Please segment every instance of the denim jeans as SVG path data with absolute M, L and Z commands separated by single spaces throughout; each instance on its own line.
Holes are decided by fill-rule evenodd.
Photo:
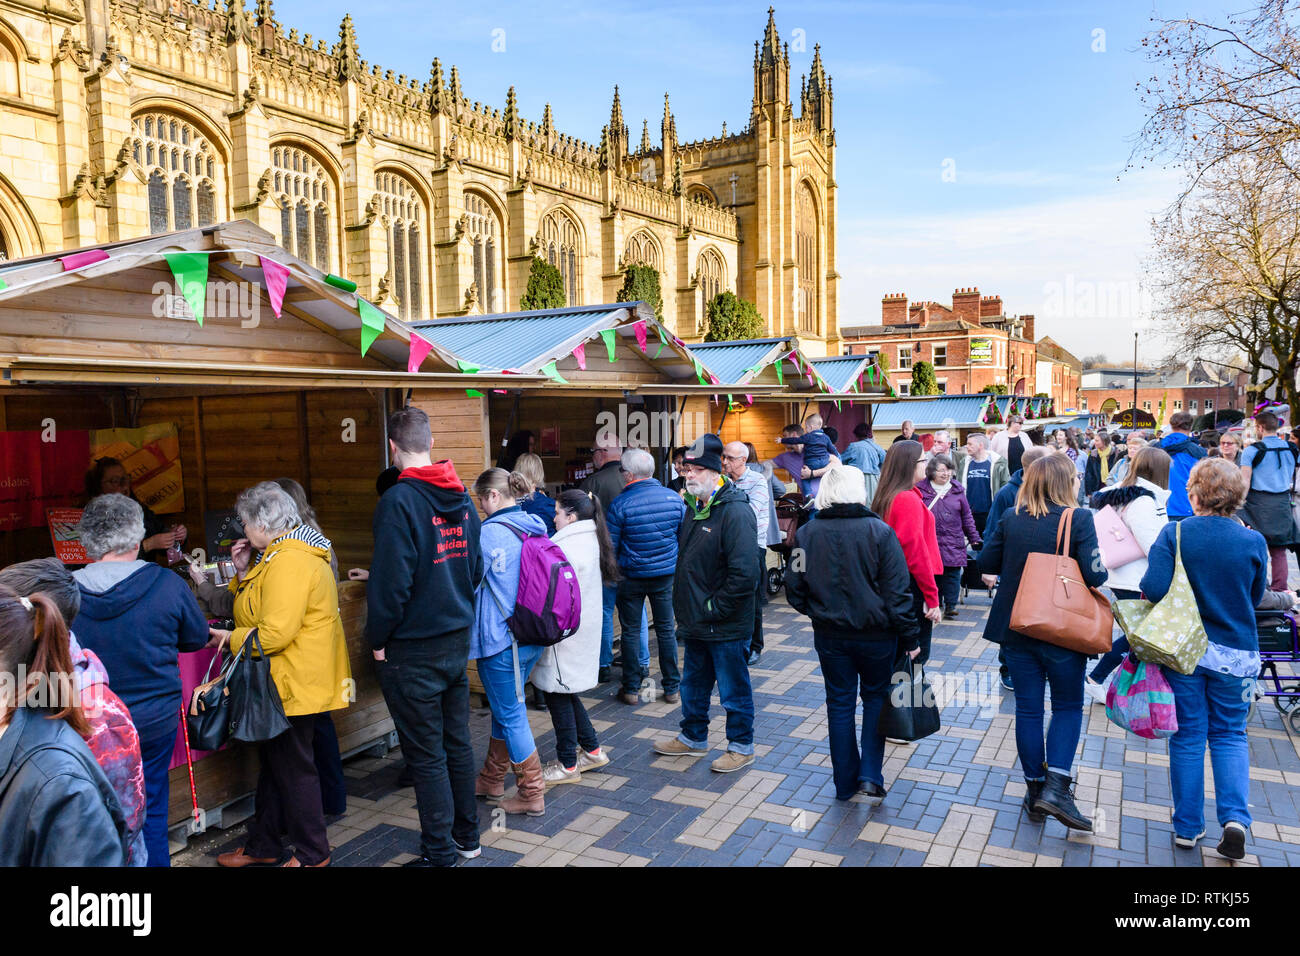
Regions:
M 589 754 L 599 747 L 598 738 L 580 697 L 576 694 L 546 692 L 546 701 L 555 731 L 557 760 L 566 768 L 574 768 L 577 758 L 577 747 L 579 743 Z
M 658 647 L 662 689 L 666 693 L 676 692 L 680 683 L 672 602 L 673 574 L 644 578 L 625 578 L 617 585 L 617 604 L 621 628 L 624 634 L 632 633 L 639 609 L 644 635 L 647 598 L 653 611 L 654 625 Z M 622 689 L 624 693 L 639 693 L 644 679 L 649 675 L 648 659 L 643 666 L 639 661 L 634 665 L 630 659 L 628 643 L 624 640 Z
M 1094 682 L 1103 683 L 1107 678 L 1122 661 L 1124 655 L 1131 649 L 1126 636 L 1121 632 L 1119 636 L 1113 643 L 1111 650 L 1102 656 L 1089 675 Z M 1125 589 L 1113 588 L 1112 592 L 1116 600 L 1123 600 L 1140 598 L 1140 592 Z
M 1220 673 L 1199 667 L 1190 675 L 1179 674 L 1166 667 L 1163 671 L 1173 690 L 1179 730 L 1169 739 L 1170 774 L 1174 808 L 1172 821 L 1176 835 L 1192 837 L 1204 830 L 1204 754 L 1208 742 L 1215 789 L 1215 799 L 1218 821 L 1221 826 L 1236 820 L 1248 828 L 1252 821 L 1248 807 L 1249 785 L 1249 749 L 1246 727 L 1254 680 Z
M 959 602 L 960 594 L 961 576 L 964 569 L 962 566 L 946 566 L 941 574 L 935 576 L 936 586 L 940 595 L 941 603 L 945 610 L 955 609 Z
M 1053 772 L 1069 776 L 1082 729 L 1084 672 L 1087 659 L 1083 654 L 1031 639 L 1005 646 L 1005 659 L 1013 681 L 1016 706 L 1015 723 L 1016 741 L 1023 772 L 1027 780 L 1042 780 L 1044 763 Z M 1044 687 L 1050 687 L 1052 713 L 1044 741 Z
M 918 621 L 918 633 L 920 653 L 914 662 L 918 665 L 924 664 L 929 661 L 933 623 L 924 616 L 925 601 L 920 588 L 912 577 L 910 583 L 913 605 L 913 612 Z M 904 650 L 900 644 L 896 652 L 896 657 L 901 655 Z
M 466 668 L 470 636 L 468 630 L 451 635 L 427 639 L 390 641 L 385 649 L 385 660 L 378 664 L 380 682 L 414 785 L 421 832 L 421 854 L 436 864 L 452 864 L 457 860 L 452 840 L 466 848 L 479 845 L 478 814 L 474 793 L 476 770 L 469 726 L 469 692 Z M 512 679 L 510 698 L 514 699 Z
M 684 663 L 680 686 L 682 715 L 680 740 L 693 748 L 702 749 L 707 748 L 710 701 L 715 683 L 726 715 L 726 733 L 729 751 L 747 755 L 753 753 L 754 706 L 747 662 L 750 643 L 749 638 L 725 641 L 706 641 L 684 638 Z
M 168 828 L 169 787 L 168 780 L 169 766 L 178 728 L 179 712 L 177 708 L 177 721 L 171 724 L 168 731 L 149 737 L 142 737 L 140 741 L 146 801 L 143 828 L 144 841 L 148 856 L 147 867 L 170 867 Z
M 478 660 L 477 667 L 491 711 L 491 737 L 507 741 L 511 762 L 521 763 L 537 749 L 530 727 L 525 703 L 518 699 L 514 661 L 511 646 L 496 654 Z M 518 646 L 519 680 L 524 682 L 544 649 L 537 645 Z
M 599 667 L 608 667 L 612 665 L 613 657 L 613 622 L 617 600 L 617 586 L 604 585 L 602 589 L 603 607 L 602 635 L 599 662 Z M 644 670 L 648 670 L 649 661 L 648 644 L 648 626 L 647 615 L 643 609 L 640 636 L 640 649 L 639 662 Z
M 880 713 L 889 693 L 896 647 L 892 642 L 850 640 L 824 637 L 814 632 L 814 645 L 820 662 L 825 688 L 829 743 L 836 799 L 847 800 L 866 782 L 884 786 L 883 765 L 885 738 L 876 731 Z M 859 695 L 862 701 L 861 753 L 855 721 Z

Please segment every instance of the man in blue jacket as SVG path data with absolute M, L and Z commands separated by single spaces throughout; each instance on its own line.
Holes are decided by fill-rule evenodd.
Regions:
M 617 608 L 623 635 L 636 634 L 647 598 L 650 604 L 659 651 L 660 670 L 665 702 L 677 703 L 680 680 L 672 603 L 673 580 L 678 548 L 677 531 L 686 510 L 681 498 L 654 479 L 655 461 L 648 451 L 630 448 L 622 454 L 621 465 L 627 486 L 612 502 L 606 518 L 612 546 L 623 577 L 617 588 Z M 625 639 L 623 650 L 622 688 L 617 697 L 629 706 L 640 702 L 639 693 L 649 669 L 643 670 L 634 649 Z
M 1179 521 L 1192 515 L 1193 511 L 1188 500 L 1186 488 L 1192 467 L 1207 454 L 1198 440 L 1189 434 L 1193 418 L 1187 411 L 1177 411 L 1170 418 L 1170 433 L 1161 439 L 1159 446 L 1171 456 L 1169 480 L 1170 496 L 1167 505 L 1167 515 L 1171 521 Z

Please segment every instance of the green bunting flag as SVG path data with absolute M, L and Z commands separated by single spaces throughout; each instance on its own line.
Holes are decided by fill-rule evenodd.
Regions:
M 783 360 L 779 358 L 774 364 L 779 385 L 783 385 L 783 375 L 782 368 Z
M 553 380 L 561 384 L 569 384 L 557 371 L 555 361 L 550 361 L 544 365 L 541 369 L 543 373 Z
M 0 291 L 2 291 L 8 287 L 7 283 L 4 280 L 0 279 Z
M 183 295 L 200 328 L 203 324 L 208 274 L 209 254 L 205 252 L 190 252 L 188 253 L 168 253 L 164 256 Z
M 613 329 L 602 329 L 599 333 L 604 342 L 607 349 L 608 360 L 611 364 L 616 362 L 616 344 L 617 332 Z
M 357 289 L 357 285 L 355 282 L 333 274 L 328 274 L 323 278 L 326 283 L 347 292 L 351 292 L 355 293 Z
M 702 367 L 697 360 L 694 363 L 694 369 L 700 384 L 708 384 L 708 380 L 706 378 Z
M 357 305 L 362 324 L 361 335 L 361 355 L 365 355 L 369 348 L 385 329 L 385 316 L 380 310 L 364 299 L 358 296 Z
M 479 367 L 466 362 L 458 358 L 457 357 L 457 362 L 460 372 L 464 374 L 475 374 L 480 371 Z
M 473 389 L 468 388 L 465 390 L 467 397 L 472 398 L 480 398 L 485 397 L 483 392 Z
M 656 330 L 661 344 L 652 359 L 658 359 L 658 358 L 668 343 L 663 328 L 659 326 L 656 326 Z

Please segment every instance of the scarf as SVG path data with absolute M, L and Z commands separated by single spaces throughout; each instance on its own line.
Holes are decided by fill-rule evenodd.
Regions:
M 953 485 L 952 481 L 949 481 L 948 483 L 942 486 L 935 485 L 931 482 L 931 487 L 934 492 L 936 502 L 940 500 L 952 489 Z
M 688 491 L 684 491 L 684 499 L 691 508 L 693 513 L 693 520 L 703 520 L 708 518 L 712 504 L 716 499 L 718 490 L 725 486 L 725 479 L 720 475 L 708 500 L 704 503 L 702 508 L 697 498 Z
M 1110 456 L 1109 451 L 1099 453 L 1100 463 L 1100 471 L 1101 479 L 1103 484 L 1107 481 L 1110 470 L 1109 462 Z

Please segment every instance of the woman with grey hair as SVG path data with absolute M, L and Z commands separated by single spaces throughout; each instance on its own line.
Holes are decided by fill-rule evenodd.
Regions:
M 314 761 L 313 740 L 319 716 L 346 707 L 351 675 L 334 574 L 330 565 L 331 543 L 311 525 L 303 523 L 292 497 L 274 482 L 263 482 L 241 493 L 235 506 L 256 559 L 238 561 L 233 582 L 235 631 L 212 631 L 220 641 L 228 640 L 236 653 L 256 630 L 262 651 L 269 657 L 271 673 L 291 729 L 260 745 L 260 768 L 255 812 L 244 848 L 218 856 L 219 865 L 233 868 L 253 865 L 326 866 L 331 860 L 319 779 Z M 287 835 L 296 853 L 281 865 L 283 840 Z
M 146 815 L 144 833 L 149 866 L 168 867 L 168 768 L 178 729 L 182 689 L 178 663 L 178 652 L 198 650 L 208 642 L 208 625 L 192 593 L 176 574 L 138 557 L 145 534 L 144 515 L 140 504 L 123 494 L 105 494 L 91 500 L 85 508 L 79 527 L 80 539 L 92 564 L 73 573 L 81 592 L 81 609 L 75 623 L 79 643 L 99 657 L 108 673 L 113 690 L 127 706 L 138 731 L 145 782 Z

